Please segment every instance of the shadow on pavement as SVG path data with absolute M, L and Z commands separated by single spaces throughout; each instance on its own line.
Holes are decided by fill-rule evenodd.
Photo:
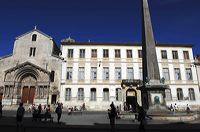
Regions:
M 115 126 L 115 130 L 111 130 L 109 124 L 106 124 L 94 123 L 94 125 L 69 125 L 66 123 L 62 123 L 62 121 L 59 125 L 57 122 L 53 122 L 47 121 L 48 122 L 42 121 L 32 121 L 32 117 L 24 117 L 23 124 L 23 126 L 18 129 L 17 130 L 16 119 L 15 117 L 4 117 L 0 118 L 0 131 L 3 132 L 134 132 L 138 132 L 139 124 L 118 124 Z M 176 122 L 178 123 L 160 124 L 149 124 L 145 125 L 145 131 L 148 132 L 161 132 L 159 131 L 165 132 L 169 131 L 171 132 L 175 131 L 176 132 L 180 131 L 183 132 L 189 131 L 191 132 L 195 132 L 200 131 L 200 124 L 193 124 L 181 122 Z

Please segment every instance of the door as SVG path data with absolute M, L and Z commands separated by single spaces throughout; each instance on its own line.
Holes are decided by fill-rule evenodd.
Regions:
M 33 86 L 31 86 L 29 90 L 29 96 L 28 100 L 29 104 L 33 104 L 35 93 L 35 87 Z
M 32 104 L 34 100 L 35 92 L 35 86 L 30 86 L 30 89 L 28 86 L 24 86 L 23 88 L 22 95 L 22 103 L 27 103 Z
M 51 104 L 56 104 L 57 96 L 58 95 L 52 95 Z
M 29 95 L 29 90 L 28 86 L 24 86 L 23 89 L 22 94 L 22 98 L 21 102 L 23 103 L 27 103 Z
M 137 98 L 136 91 L 133 89 L 128 89 L 126 93 L 126 104 L 128 108 L 128 110 L 132 110 L 134 113 L 136 111 L 137 103 Z

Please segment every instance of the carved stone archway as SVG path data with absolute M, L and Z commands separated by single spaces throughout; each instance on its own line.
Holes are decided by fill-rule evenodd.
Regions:
M 48 99 L 49 90 L 50 86 L 50 81 L 49 76 L 50 78 L 50 72 L 47 71 L 29 62 L 25 62 L 27 63 L 23 63 L 6 71 L 5 72 L 4 87 L 5 85 L 4 92 L 4 104 L 17 104 L 21 102 L 26 103 L 32 104 L 33 103 L 40 104 L 38 103 L 44 104 L 42 103 L 47 103 Z

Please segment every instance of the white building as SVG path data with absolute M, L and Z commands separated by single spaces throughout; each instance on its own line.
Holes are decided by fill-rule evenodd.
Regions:
M 62 73 L 60 95 L 60 101 L 66 106 L 72 107 L 75 106 L 80 106 L 85 103 L 87 110 L 107 110 L 112 101 L 123 109 L 125 101 L 126 103 L 129 96 L 136 96 L 137 103 L 141 106 L 141 93 L 133 86 L 122 90 L 121 83 L 123 79 L 142 79 L 142 48 L 140 44 L 120 43 L 104 43 L 82 42 L 76 42 L 72 39 L 66 39 L 61 42 L 62 57 L 66 60 L 62 62 Z M 184 109 L 188 103 L 192 109 L 198 109 L 200 105 L 200 95 L 198 85 L 197 75 L 195 67 L 191 67 L 191 65 L 194 61 L 193 56 L 192 45 L 188 44 L 157 44 L 156 49 L 159 66 L 160 76 L 165 78 L 165 84 L 169 85 L 170 89 L 166 90 L 166 104 L 168 105 L 176 103 L 179 109 Z M 134 91 L 130 91 L 132 88 Z

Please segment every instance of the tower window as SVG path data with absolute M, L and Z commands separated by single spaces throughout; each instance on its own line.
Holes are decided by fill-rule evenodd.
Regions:
M 36 41 L 37 37 L 36 33 L 35 35 L 34 33 L 32 36 L 32 41 Z
M 36 51 L 36 47 L 31 47 L 30 49 L 29 56 L 35 56 Z

